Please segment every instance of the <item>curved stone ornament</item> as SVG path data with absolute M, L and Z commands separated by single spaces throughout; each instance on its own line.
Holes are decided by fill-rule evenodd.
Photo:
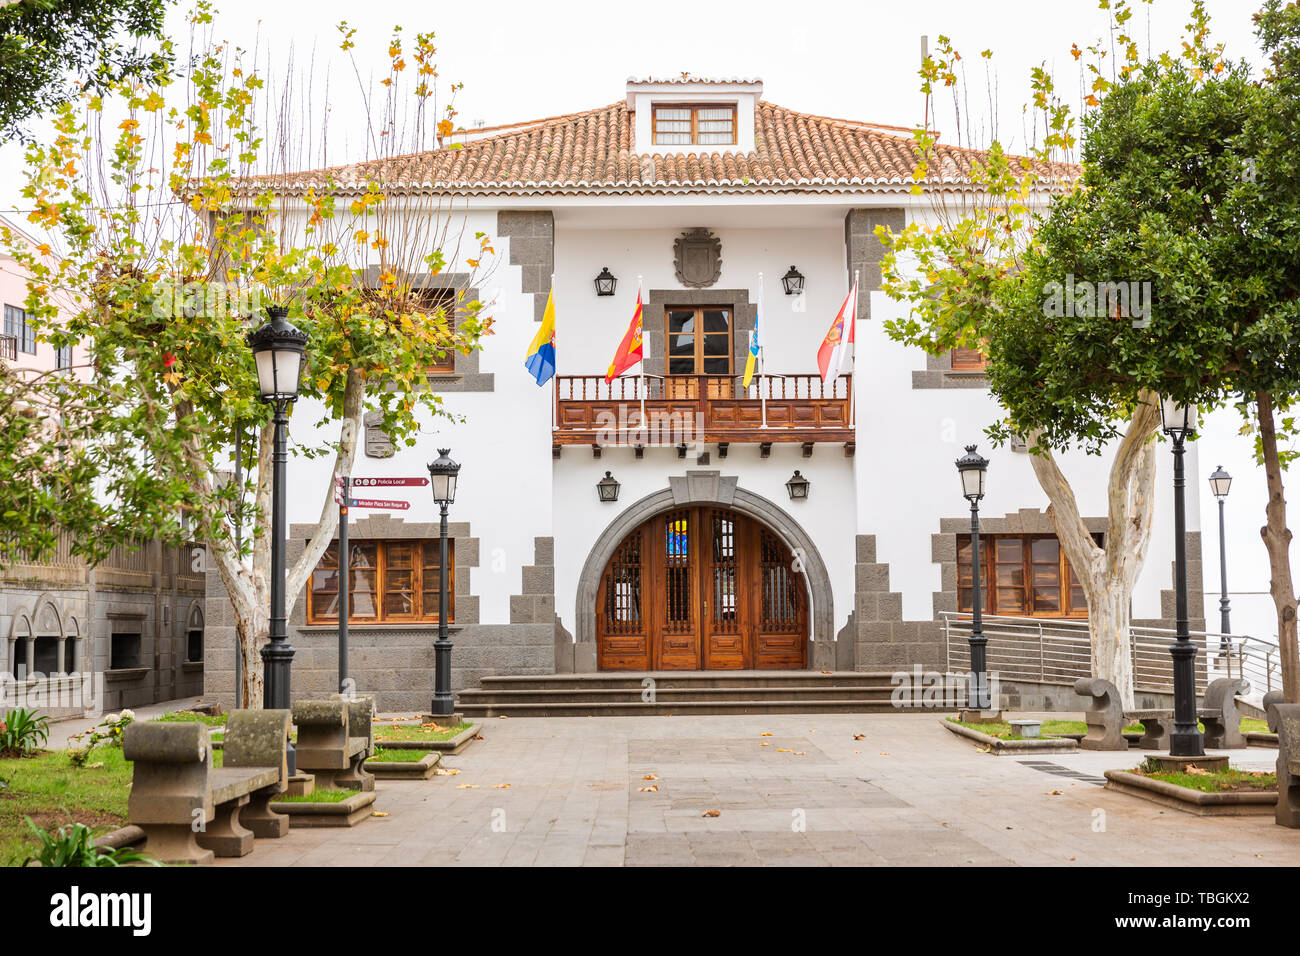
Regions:
M 713 285 L 719 280 L 722 264 L 720 239 L 707 229 L 700 227 L 685 231 L 674 243 L 674 263 L 677 281 L 689 288 L 705 288 Z

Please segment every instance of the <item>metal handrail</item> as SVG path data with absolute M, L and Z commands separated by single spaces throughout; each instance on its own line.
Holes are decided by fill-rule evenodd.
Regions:
M 1088 619 L 1036 618 L 984 614 L 981 625 L 987 639 L 988 667 L 1003 679 L 1036 680 L 1042 682 L 1067 683 L 1092 673 L 1091 642 Z M 1229 635 L 1195 630 L 1189 636 L 1207 652 L 1196 670 L 1197 688 L 1202 689 L 1207 681 L 1217 676 L 1237 676 L 1249 681 L 1255 696 L 1281 682 L 1276 664 L 1276 646 L 1247 635 Z M 1168 649 L 1176 630 L 1142 625 L 1130 625 L 1130 643 L 1135 686 L 1150 690 L 1172 690 L 1172 661 Z M 970 656 L 967 641 L 953 638 L 969 632 L 971 615 L 958 612 L 939 612 L 944 626 L 946 663 L 950 673 L 970 670 Z

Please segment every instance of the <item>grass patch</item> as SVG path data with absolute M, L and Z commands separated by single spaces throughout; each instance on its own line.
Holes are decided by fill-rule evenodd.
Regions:
M 301 795 L 284 795 L 276 798 L 272 803 L 334 803 L 341 802 L 361 792 L 356 790 L 340 789 L 318 789 L 309 794 Z
M 188 711 L 173 711 L 151 719 L 156 722 L 198 722 L 206 724 L 211 727 L 224 727 L 228 715 L 211 715 Z
M 1259 732 L 1270 732 L 1266 721 L 1261 719 L 1253 718 L 1241 718 L 1240 729 L 1242 733 Z
M 408 749 L 397 749 L 391 750 L 377 746 L 374 755 L 367 760 L 371 761 L 403 763 L 418 762 L 428 756 L 428 752 Z
M 48 829 L 77 821 L 93 828 L 103 827 L 116 828 L 126 824 L 132 765 L 124 759 L 120 747 L 103 746 L 91 751 L 86 768 L 73 767 L 66 751 L 46 751 L 27 758 L 0 759 L 0 780 L 7 782 L 7 789 L 0 789 L 0 866 L 16 866 L 39 846 L 23 818 L 28 817 L 40 828 Z
M 1041 735 L 1036 738 L 1024 738 L 1006 721 L 980 723 L 974 722 L 963 722 L 955 718 L 946 718 L 951 722 L 987 735 L 1006 740 L 1060 739 L 1069 734 L 1085 734 L 1087 729 L 1084 721 L 1042 720 Z M 1141 726 L 1124 729 L 1127 731 L 1141 731 Z
M 1154 761 L 1148 760 L 1132 772 L 1142 776 L 1207 793 L 1268 791 L 1277 789 L 1276 772 L 1255 772 L 1231 769 L 1216 771 L 1191 770 L 1182 772 L 1161 770 Z
M 473 723 L 465 722 L 453 727 L 441 728 L 434 724 L 416 725 L 388 725 L 376 724 L 374 729 L 376 741 L 426 741 L 435 742 L 448 740 L 470 728 Z

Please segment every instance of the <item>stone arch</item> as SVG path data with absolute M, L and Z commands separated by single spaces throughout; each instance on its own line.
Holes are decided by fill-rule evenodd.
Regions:
M 203 608 L 203 602 L 199 600 L 193 600 L 187 613 L 185 627 L 186 631 L 193 630 L 203 630 L 205 627 L 205 618 Z
M 60 610 L 59 605 L 51 595 L 44 593 L 35 602 L 31 620 L 35 636 L 53 636 L 62 638 L 64 634 L 64 615 Z
M 575 640 L 576 644 L 594 644 L 596 640 L 596 600 L 601 578 L 618 544 L 643 522 L 664 511 L 691 505 L 715 505 L 732 509 L 758 521 L 778 536 L 802 562 L 804 578 L 809 590 L 810 610 L 810 647 L 806 658 L 809 669 L 834 667 L 835 660 L 833 595 L 828 570 L 815 543 L 795 518 L 769 499 L 737 486 L 737 477 L 725 477 L 715 471 L 688 471 L 685 476 L 670 476 L 668 488 L 649 494 L 626 508 L 610 522 L 592 546 L 579 577 L 576 601 Z

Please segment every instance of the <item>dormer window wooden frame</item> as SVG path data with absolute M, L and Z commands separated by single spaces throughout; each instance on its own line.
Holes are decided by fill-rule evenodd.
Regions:
M 713 146 L 736 146 L 738 141 L 738 122 L 736 103 L 657 103 L 653 105 L 652 124 L 653 145 L 672 146 L 692 145 Z
M 987 356 L 977 349 L 953 348 L 951 352 L 951 367 L 953 371 L 983 372 L 987 369 Z

